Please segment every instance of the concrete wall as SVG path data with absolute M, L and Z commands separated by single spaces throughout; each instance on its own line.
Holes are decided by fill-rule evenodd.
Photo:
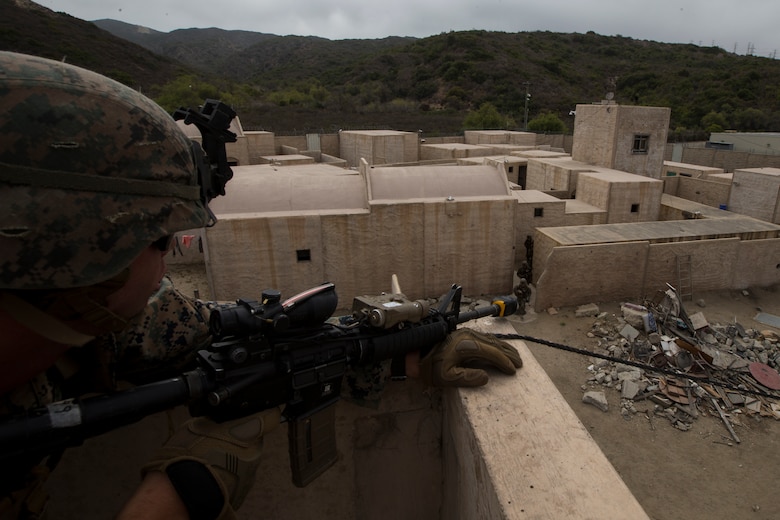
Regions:
M 780 223 L 780 169 L 774 168 L 766 168 L 762 169 L 753 169 L 735 170 L 728 205 L 730 211 L 750 216 L 769 222 Z
M 239 164 L 257 164 L 258 158 L 267 155 L 272 155 L 277 153 L 274 140 L 274 134 L 270 132 L 258 131 L 244 132 L 246 143 L 246 154 L 248 158 L 248 162 L 243 162 Z M 230 142 L 227 145 L 228 154 L 230 155 Z
M 569 134 L 536 134 L 536 142 L 537 146 L 545 145 L 555 149 L 559 149 L 562 150 L 568 154 L 572 154 L 573 142 L 573 135 Z
M 204 250 L 205 246 L 205 228 L 196 228 L 175 233 L 176 242 L 171 252 L 165 258 L 166 264 L 174 265 L 189 264 L 205 264 Z
M 737 250 L 741 241 L 737 238 L 648 244 L 646 269 L 644 273 L 644 281 L 641 295 L 652 296 L 657 290 L 666 290 L 666 283 L 679 287 L 677 272 L 677 255 L 691 255 L 691 284 L 693 292 L 714 290 L 733 287 L 732 280 L 736 268 Z
M 644 519 L 648 517 L 582 424 L 524 343 L 511 340 L 523 360 L 523 366 L 514 378 L 491 374 L 489 386 L 477 389 L 452 389 L 445 392 L 442 438 L 444 490 L 439 518 L 443 520 L 468 520 L 483 519 L 500 520 L 541 519 Z M 474 328 L 495 333 L 514 333 L 513 327 L 503 319 L 484 319 L 474 323 Z
M 522 261 L 526 260 L 526 251 L 525 242 L 528 235 L 533 237 L 536 227 L 552 227 L 562 225 L 566 222 L 565 206 L 566 201 L 532 190 L 523 190 L 514 194 L 518 199 L 515 221 L 515 230 L 514 253 L 515 257 L 514 268 L 517 269 Z
M 557 247 L 539 232 L 535 236 L 534 265 L 534 276 L 537 287 L 535 309 L 539 311 L 552 307 L 566 306 L 605 301 L 616 301 L 640 297 L 642 293 L 642 274 L 646 269 L 648 242 L 628 242 L 613 244 L 604 244 Z
M 717 168 L 692 164 L 681 163 L 670 161 L 664 161 L 661 176 L 663 178 L 677 176 L 684 176 L 696 178 L 703 178 L 711 175 L 724 173 L 722 168 Z
M 665 148 L 671 112 L 671 108 L 663 107 L 620 106 L 616 132 L 616 140 L 615 159 L 612 168 L 622 171 L 653 178 L 660 178 L 663 165 Z M 648 135 L 648 153 L 632 153 L 634 138 L 637 134 Z
M 615 161 L 618 112 L 616 104 L 595 105 L 576 105 L 576 113 L 574 127 L 574 136 L 572 150 L 572 158 L 577 161 L 599 166 L 611 168 Z
M 529 159 L 529 163 L 527 169 L 527 189 L 546 191 L 559 191 L 567 193 L 569 197 L 573 196 L 577 188 L 578 174 L 583 171 L 592 171 L 593 168 L 581 162 L 574 161 L 570 158 L 554 158 L 550 159 Z
M 391 274 L 397 274 L 404 292 L 412 299 L 441 296 L 454 282 L 462 285 L 469 294 L 505 294 L 511 291 L 515 252 L 509 245 L 515 242 L 514 218 L 516 203 L 514 198 L 506 196 L 486 200 L 372 204 L 370 212 L 296 215 L 281 212 L 272 216 L 222 218 L 219 225 L 207 230 L 207 268 L 213 285 L 212 292 L 217 299 L 233 299 L 237 297 L 258 297 L 264 288 L 275 288 L 290 296 L 325 281 L 335 282 L 342 304 L 350 304 L 354 295 L 377 294 L 389 290 Z M 298 261 L 297 251 L 308 251 L 308 260 Z
M 576 196 L 578 200 L 607 211 L 607 223 L 636 222 L 653 221 L 658 219 L 661 197 L 663 193 L 663 185 L 661 181 L 650 180 L 644 177 L 613 171 L 579 172 Z
M 663 163 L 671 109 L 664 107 L 623 106 L 612 103 L 588 105 L 577 105 L 572 153 L 572 159 L 590 164 L 655 178 L 660 178 Z M 648 135 L 648 152 L 639 154 L 632 152 L 634 138 L 636 134 Z
M 522 132 L 498 130 L 468 130 L 464 132 L 464 142 L 467 144 L 480 144 L 484 145 L 489 144 L 504 144 L 509 145 L 532 146 L 536 146 L 536 134 L 529 132 Z
M 703 143 L 688 143 L 682 149 L 682 155 L 679 162 L 722 168 L 725 172 L 732 172 L 737 169 L 744 168 L 752 168 L 771 167 L 780 168 L 780 155 L 759 153 L 755 153 L 705 148 Z M 667 144 L 665 155 L 667 161 L 672 159 L 674 144 Z
M 780 227 L 739 216 L 731 217 L 724 210 L 724 218 L 693 220 L 684 228 L 676 224 L 666 227 L 657 222 L 643 234 L 646 226 L 626 228 L 624 224 L 582 230 L 582 243 L 577 243 L 575 236 L 560 228 L 538 229 L 534 236 L 534 280 L 537 286 L 536 309 L 542 310 L 551 306 L 567 306 L 650 296 L 666 287 L 666 283 L 677 285 L 676 259 L 677 255 L 692 255 L 692 292 L 725 289 L 741 289 L 751 286 L 765 287 L 780 283 L 780 269 L 778 261 Z M 653 238 L 647 240 L 631 240 L 626 237 L 643 235 Z
M 664 184 L 664 192 L 681 198 L 715 207 L 728 204 L 731 185 L 723 182 L 697 178 L 686 177 L 669 177 L 663 178 Z
M 771 153 L 780 154 L 780 133 L 772 132 L 714 132 L 710 134 L 710 142 L 727 143 L 733 144 L 735 151 L 746 152 Z
M 737 256 L 733 275 L 732 286 L 738 289 L 744 289 L 752 286 L 767 287 L 780 283 L 780 239 L 741 241 L 737 249 Z
M 357 167 L 361 159 L 365 159 L 369 165 L 380 164 L 388 164 L 416 162 L 419 158 L 418 137 L 416 133 L 384 130 L 374 131 L 344 131 L 339 133 L 340 149 L 339 156 L 347 161 L 350 167 Z
M 424 161 L 431 160 L 452 160 L 475 157 L 483 157 L 493 155 L 498 152 L 489 146 L 454 143 L 448 143 L 446 144 L 424 144 L 420 146 L 420 160 Z

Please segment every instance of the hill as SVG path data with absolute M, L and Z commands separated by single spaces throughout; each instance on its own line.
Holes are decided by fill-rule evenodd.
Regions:
M 36 55 L 56 60 L 60 60 L 98 72 L 144 92 L 151 92 L 182 74 L 192 71 L 179 62 L 148 50 L 138 45 L 132 44 L 99 28 L 92 23 L 61 13 L 57 13 L 28 0 L 0 0 L 0 49 L 10 51 Z
M 448 32 L 426 38 L 392 37 L 373 40 L 338 40 L 215 29 L 184 29 L 163 33 L 109 19 L 90 23 L 59 13 L 54 13 L 27 0 L 0 0 L 7 15 L 0 22 L 0 47 L 59 59 L 67 54 L 67 60 L 140 87 L 167 108 L 190 103 L 186 96 L 219 96 L 231 100 L 247 128 L 260 128 L 277 132 L 330 131 L 340 128 L 392 128 L 402 130 L 424 129 L 428 134 L 453 134 L 461 131 L 465 115 L 485 103 L 495 105 L 511 129 L 520 127 L 525 116 L 526 88 L 530 94 L 528 118 L 551 112 L 571 128 L 575 104 L 601 101 L 607 91 L 614 91 L 617 103 L 670 107 L 672 111 L 672 139 L 706 138 L 707 132 L 731 129 L 746 131 L 780 131 L 780 60 L 736 55 L 716 47 L 663 43 L 594 34 L 565 34 L 542 31 L 515 33 L 480 31 Z

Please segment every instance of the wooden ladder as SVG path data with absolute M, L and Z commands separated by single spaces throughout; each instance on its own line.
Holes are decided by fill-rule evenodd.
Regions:
M 685 255 L 676 255 L 677 279 L 678 285 L 677 290 L 681 301 L 693 299 L 692 290 L 692 267 L 691 254 Z

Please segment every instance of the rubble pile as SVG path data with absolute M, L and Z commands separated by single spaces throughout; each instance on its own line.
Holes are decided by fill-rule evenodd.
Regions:
M 638 413 L 644 413 L 652 427 L 654 418 L 665 418 L 678 430 L 687 431 L 699 416 L 711 415 L 722 420 L 733 441 L 741 442 L 732 427 L 746 417 L 772 417 L 780 421 L 780 335 L 771 329 L 762 330 L 744 327 L 738 323 L 708 324 L 702 312 L 688 315 L 675 289 L 669 285 L 669 290 L 642 304 L 622 303 L 620 315 L 600 313 L 594 304 L 580 307 L 575 314 L 579 316 L 596 316 L 588 336 L 598 341 L 589 367 L 590 375 L 583 387 L 583 401 L 608 411 L 605 392 L 609 389 L 619 392 L 621 399 L 620 413 L 628 420 Z M 652 406 L 639 406 L 640 401 Z

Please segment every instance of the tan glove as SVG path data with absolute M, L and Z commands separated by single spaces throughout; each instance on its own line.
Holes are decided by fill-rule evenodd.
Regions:
M 438 387 L 470 387 L 486 385 L 489 376 L 485 370 L 465 367 L 469 364 L 478 363 L 491 365 L 504 373 L 512 375 L 522 366 L 522 361 L 516 349 L 507 343 L 489 334 L 481 333 L 464 327 L 453 332 L 441 343 L 436 346 L 420 363 L 420 376 L 427 385 Z
M 176 464 L 186 461 L 200 463 L 209 471 L 216 481 L 225 500 L 221 512 L 214 518 L 232 518 L 230 512 L 240 506 L 252 485 L 259 465 L 264 435 L 276 428 L 280 421 L 280 409 L 276 407 L 239 419 L 217 423 L 205 417 L 193 418 L 182 424 L 165 444 L 142 469 L 142 474 L 152 471 L 166 472 L 188 508 L 194 504 L 186 495 L 192 493 L 192 498 L 202 491 L 203 480 L 188 482 L 189 475 L 196 472 L 178 470 Z

